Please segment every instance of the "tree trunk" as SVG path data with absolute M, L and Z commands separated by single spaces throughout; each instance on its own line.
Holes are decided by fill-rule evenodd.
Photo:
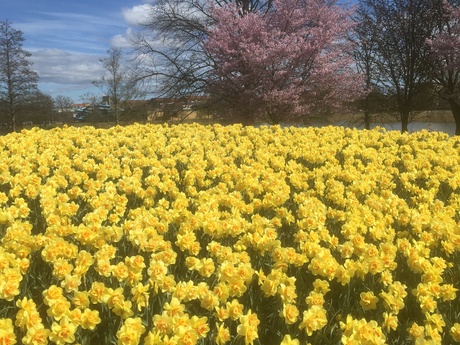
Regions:
M 16 130 L 16 114 L 13 114 L 10 116 L 11 120 L 12 128 L 12 132 L 15 132 Z
M 239 123 L 243 125 L 244 126 L 254 126 L 255 124 L 255 118 L 252 112 L 250 113 L 246 113 L 234 115 L 232 117 L 232 122 L 235 123 Z
M 409 112 L 407 111 L 403 111 L 400 113 L 401 119 L 401 133 L 408 132 L 409 116 Z
M 456 135 L 460 135 L 460 104 L 453 100 L 449 100 L 449 104 L 451 108 L 452 114 L 455 120 L 456 126 L 455 136 Z
M 364 122 L 365 128 L 366 130 L 370 130 L 370 126 L 371 118 L 370 112 L 366 109 L 364 113 Z

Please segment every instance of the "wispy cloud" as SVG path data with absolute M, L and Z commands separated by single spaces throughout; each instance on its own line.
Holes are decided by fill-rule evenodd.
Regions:
M 109 18 L 84 14 L 49 12 L 39 12 L 36 18 L 32 20 L 18 24 L 19 29 L 23 31 L 33 44 L 51 48 L 58 47 L 66 50 L 78 52 L 104 52 L 107 48 L 107 44 L 110 40 L 114 32 L 125 30 L 126 26 L 119 18 Z M 28 44 L 26 40 L 25 44 Z
M 85 83 L 89 80 L 95 79 L 95 77 L 102 72 L 102 67 L 99 61 L 99 56 L 95 55 L 70 53 L 66 51 L 57 49 L 42 49 L 32 53 L 31 61 L 33 62 L 33 69 L 37 70 L 40 74 L 40 80 L 43 82 L 54 82 L 80 84 Z
M 146 4 L 146 0 L 112 0 L 108 3 L 89 0 L 81 0 L 74 2 L 47 0 L 13 0 L 6 3 L 4 8 L 2 2 L 2 15 L 12 21 L 14 27 L 22 31 L 25 39 L 24 48 L 32 53 L 33 69 L 37 71 L 40 77 L 39 88 L 54 97 L 59 94 L 70 95 L 75 101 L 81 95 L 89 91 L 99 93 L 90 83 L 104 72 L 99 59 L 106 56 L 106 51 L 112 47 L 123 48 L 131 48 L 130 36 L 133 32 L 133 28 L 143 23 L 147 20 L 151 6 Z
M 72 53 L 58 49 L 41 49 L 33 52 L 30 59 L 33 64 L 32 68 L 39 73 L 40 79 L 40 89 L 55 96 L 58 94 L 67 94 L 71 93 L 74 99 L 93 88 L 91 82 L 104 72 L 99 60 L 100 56 L 91 54 L 77 53 Z
M 145 24 L 147 24 L 149 20 L 151 11 L 152 11 L 152 6 L 148 4 L 143 4 L 128 8 L 124 8 L 122 11 L 123 17 L 126 23 L 130 25 L 135 26 Z

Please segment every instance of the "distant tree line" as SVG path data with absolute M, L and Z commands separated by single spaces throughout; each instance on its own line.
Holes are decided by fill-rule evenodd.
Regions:
M 399 119 L 403 132 L 417 112 L 441 103 L 451 109 L 456 122 L 456 133 L 460 134 L 460 101 L 458 71 L 459 22 L 457 1 L 429 0 L 359 0 L 355 10 L 340 5 L 337 1 L 307 0 L 251 1 L 160 0 L 151 4 L 150 21 L 140 30 L 134 40 L 140 63 L 138 76 L 154 82 L 155 90 L 161 94 L 178 98 L 187 95 L 207 95 L 215 114 L 231 117 L 236 121 L 250 123 L 258 119 L 274 123 L 291 119 L 307 119 L 311 114 L 322 115 L 347 106 L 356 106 L 363 114 L 363 120 L 367 129 L 377 113 L 384 112 L 393 114 Z M 441 39 L 450 42 L 451 50 L 441 43 Z M 349 68 L 354 67 L 355 76 Z
M 402 131 L 408 131 L 408 125 L 419 111 L 442 107 L 451 110 L 456 124 L 456 134 L 460 134 L 460 12 L 457 0 L 359 0 L 356 7 L 350 7 L 333 0 L 213 0 L 159 0 L 152 3 L 148 21 L 132 38 L 135 57 L 128 62 L 121 49 L 111 49 L 100 61 L 105 72 L 92 82 L 102 91 L 103 97 L 85 95 L 91 100 L 82 117 L 87 121 L 111 121 L 118 123 L 155 117 L 166 120 L 179 115 L 184 117 L 193 112 L 229 122 L 251 124 L 260 121 L 271 123 L 308 121 L 311 116 L 323 116 L 345 110 L 360 113 L 366 129 L 382 114 L 392 114 L 400 122 Z M 31 68 L 28 52 L 22 49 L 23 34 L 6 21 L 0 27 L 0 120 L 15 130 L 19 121 L 36 121 L 47 114 L 51 122 L 65 119 L 69 100 L 62 96 L 52 100 L 37 89 L 38 76 Z M 180 103 L 200 96 L 201 101 L 191 108 Z M 52 104 L 53 112 L 45 110 Z M 135 101 L 150 99 L 135 105 Z
M 1 21 L 0 26 L 0 133 L 5 133 L 33 125 L 52 125 L 57 122 L 63 123 L 75 121 L 75 113 L 74 102 L 70 97 L 59 95 L 54 98 L 42 92 L 38 88 L 39 75 L 33 70 L 32 64 L 29 60 L 31 53 L 23 49 L 24 38 L 22 31 L 15 29 L 10 21 Z M 145 120 L 147 109 L 141 105 L 145 103 L 135 103 L 142 95 L 139 81 L 134 82 L 132 71 L 123 65 L 122 52 L 118 49 L 108 50 L 108 57 L 100 60 L 104 68 L 105 73 L 92 83 L 104 92 L 102 97 L 91 95 L 83 95 L 84 101 L 89 103 L 85 108 L 86 120 L 90 122 L 105 121 L 110 121 L 118 124 L 121 120 L 134 121 Z M 104 98 L 109 110 L 105 112 L 102 106 L 96 106 L 102 104 Z

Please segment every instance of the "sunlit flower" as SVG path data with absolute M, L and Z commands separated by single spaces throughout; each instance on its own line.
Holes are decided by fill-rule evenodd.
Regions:
M 216 338 L 215 340 L 217 345 L 223 345 L 230 341 L 231 337 L 229 329 L 222 323 L 217 323 L 216 325 L 217 329 L 217 333 Z
M 304 329 L 305 333 L 310 336 L 314 333 L 312 332 L 322 329 L 327 323 L 327 314 L 326 310 L 322 307 L 317 305 L 313 305 L 303 313 L 303 317 L 301 322 L 299 326 L 300 329 Z
M 110 270 L 112 274 L 119 282 L 123 281 L 127 279 L 129 275 L 129 270 L 125 263 L 124 262 L 120 262 L 113 266 L 112 265 Z
M 450 328 L 449 333 L 456 342 L 460 342 L 460 324 L 458 323 L 456 323 Z
M 67 317 L 61 318 L 59 323 L 53 322 L 50 335 L 49 334 L 49 339 L 58 345 L 63 345 L 67 343 L 71 343 L 75 342 L 75 333 L 77 329 L 77 325 L 73 324 Z
M 384 312 L 383 315 L 383 323 L 382 328 L 387 331 L 393 330 L 395 332 L 398 326 L 398 318 L 397 316 L 392 314 L 393 313 L 388 313 Z
M 92 304 L 99 303 L 103 301 L 104 296 L 106 296 L 106 292 L 107 288 L 105 287 L 104 283 L 100 282 L 93 282 L 91 287 L 89 291 L 88 292 Z
M 63 289 L 55 285 L 51 285 L 49 288 L 43 291 L 44 301 L 46 305 L 50 306 L 58 300 L 60 300 L 63 296 Z
M 239 324 L 237 328 L 237 332 L 239 336 L 243 337 L 246 345 L 254 343 L 255 339 L 259 339 L 258 330 L 258 326 L 260 322 L 256 314 L 249 309 L 247 313 L 240 316 L 239 320 Z
M 440 288 L 440 294 L 443 301 L 451 301 L 456 299 L 458 289 L 456 288 L 451 284 L 443 284 Z
M 145 328 L 142 324 L 141 318 L 127 318 L 121 327 L 117 332 L 117 340 L 118 338 L 117 345 L 135 345 L 139 344 L 140 339 L 141 335 L 145 332 Z
M 233 299 L 231 302 L 227 302 L 226 305 L 230 318 L 234 319 L 232 320 L 236 320 L 238 319 L 242 316 L 244 307 L 244 305 L 240 303 L 239 302 L 237 299 Z
M 16 337 L 14 331 L 13 324 L 11 319 L 0 319 L 0 344 L 2 344 L 13 345 L 17 343 Z
M 68 314 L 70 310 L 70 302 L 64 297 L 62 297 L 52 302 L 47 311 L 48 316 L 52 316 L 54 319 L 59 321 L 59 320 L 64 317 L 69 315 Z
M 83 309 L 88 307 L 90 303 L 89 298 L 88 292 L 86 291 L 75 291 L 72 300 L 73 305 L 78 308 Z
M 209 277 L 214 273 L 215 269 L 214 261 L 210 258 L 203 258 L 201 261 L 201 265 L 199 269 L 199 273 L 203 276 L 205 277 Z
M 16 315 L 16 319 L 14 324 L 19 327 L 23 331 L 24 331 L 35 326 L 35 325 L 40 324 L 42 320 L 36 308 L 35 302 L 31 299 L 25 297 L 21 300 L 16 301 L 16 305 L 19 309 Z
M 32 327 L 28 328 L 26 334 L 22 339 L 23 344 L 28 345 L 44 345 L 48 344 L 48 338 L 50 334 L 50 330 L 44 328 L 43 324 L 39 323 Z
M 67 293 L 68 292 L 77 291 L 81 283 L 81 277 L 76 275 L 67 275 L 63 278 L 65 279 L 61 281 L 61 287 L 63 287 Z
M 210 330 L 207 317 L 202 317 L 200 318 L 196 316 L 192 316 L 190 320 L 190 325 L 195 331 L 199 337 L 204 338 Z
M 365 311 L 370 310 L 376 309 L 377 308 L 377 304 L 379 300 L 378 297 L 376 297 L 372 291 L 367 291 L 369 292 L 362 292 L 360 295 L 360 304 Z
M 0 275 L 1 282 L 0 283 L 0 300 L 3 299 L 7 301 L 12 301 L 15 297 L 19 295 L 20 291 L 19 290 L 20 283 L 23 277 L 17 274 L 14 274 L 13 269 L 7 269 L 4 275 Z
M 415 340 L 424 337 L 424 327 L 420 325 L 418 325 L 415 321 L 408 330 L 407 330 L 412 339 Z
M 283 338 L 281 343 L 279 344 L 282 345 L 300 345 L 300 343 L 298 339 L 292 339 L 290 335 L 285 335 Z
M 181 304 L 179 299 L 175 297 L 172 297 L 171 301 L 164 304 L 163 308 L 167 315 L 172 317 L 181 316 L 183 315 L 185 307 L 185 305 Z
M 324 280 L 318 279 L 317 279 L 313 282 L 314 290 L 324 295 L 328 292 L 330 291 L 330 287 L 329 282 Z
M 428 323 L 439 332 L 442 333 L 444 328 L 446 324 L 445 323 L 442 315 L 440 314 L 428 314 L 427 312 L 426 317 L 426 322 Z
M 384 334 L 378 325 L 376 321 L 372 320 L 368 322 L 364 319 L 357 320 L 348 315 L 345 323 L 340 321 L 340 326 L 343 332 L 342 338 L 342 342 L 344 345 L 361 344 L 385 345 L 386 338 Z
M 294 324 L 297 320 L 299 315 L 299 311 L 295 305 L 291 304 L 284 304 L 283 307 L 282 311 L 280 311 L 280 316 L 282 316 L 287 324 Z

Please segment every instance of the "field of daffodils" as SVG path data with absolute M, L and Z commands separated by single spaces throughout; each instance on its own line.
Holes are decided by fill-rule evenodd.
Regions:
M 0 137 L 0 345 L 84 344 L 157 345 L 227 344 L 300 345 L 309 344 L 452 344 L 460 340 L 460 138 L 424 131 L 408 134 L 383 130 L 361 131 L 338 127 L 300 128 L 182 125 L 136 125 L 101 130 L 90 127 L 24 131 Z

